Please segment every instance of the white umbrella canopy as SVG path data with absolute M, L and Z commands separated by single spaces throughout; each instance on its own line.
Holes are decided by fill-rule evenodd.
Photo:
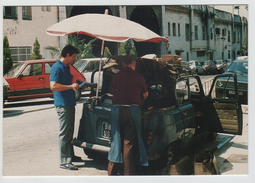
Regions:
M 104 14 L 80 14 L 82 15 L 73 16 L 53 25 L 45 30 L 47 34 L 54 36 L 63 36 L 75 33 L 78 34 L 83 34 L 106 41 L 115 42 L 125 42 L 131 38 L 138 42 L 153 42 L 158 43 L 162 41 L 166 43 L 170 40 L 166 39 L 168 38 L 162 37 L 145 27 L 135 22 L 122 18 L 110 15 Z
M 60 22 L 53 25 L 45 30 L 48 35 L 55 36 L 63 36 L 73 34 L 83 34 L 95 38 L 102 40 L 101 54 L 101 58 L 99 68 L 99 72 L 98 83 L 100 83 L 101 68 L 103 51 L 104 45 L 104 41 L 115 42 L 124 42 L 132 38 L 135 42 L 151 42 L 158 43 L 162 41 L 166 43 L 170 40 L 166 39 L 168 38 L 162 37 L 145 27 L 135 22 L 122 18 L 110 15 L 108 15 L 108 10 L 106 10 L 104 14 L 84 14 L 78 15 L 65 19 Z M 97 99 L 99 90 L 99 86 L 97 86 L 96 97 Z

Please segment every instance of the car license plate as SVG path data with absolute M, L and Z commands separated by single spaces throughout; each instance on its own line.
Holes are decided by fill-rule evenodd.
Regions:
M 102 137 L 106 138 L 110 138 L 111 130 L 111 124 L 110 124 L 107 122 L 103 122 L 102 125 Z
M 235 91 L 231 90 L 229 90 L 229 94 L 234 95 L 235 93 Z M 243 92 L 238 91 L 238 95 L 243 95 Z

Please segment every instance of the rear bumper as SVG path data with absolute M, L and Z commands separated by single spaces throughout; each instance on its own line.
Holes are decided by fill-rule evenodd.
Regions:
M 72 142 L 72 144 L 78 147 L 84 148 L 86 149 L 90 149 L 95 151 L 104 152 L 108 153 L 110 151 L 110 147 L 100 145 L 96 144 L 89 143 L 78 140 L 75 137 Z

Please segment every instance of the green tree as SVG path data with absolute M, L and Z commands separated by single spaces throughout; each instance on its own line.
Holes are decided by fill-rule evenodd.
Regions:
M 137 55 L 135 46 L 133 40 L 129 40 L 123 43 L 120 43 L 118 51 L 118 55 L 122 55 L 123 56 L 127 55 L 132 54 L 136 56 Z
M 5 74 L 11 69 L 13 65 L 13 61 L 11 55 L 11 51 L 9 47 L 8 37 L 6 36 L 4 36 L 3 41 L 3 65 L 4 71 L 3 69 L 3 74 Z
M 103 57 L 109 58 L 111 55 L 112 57 L 112 55 L 108 47 L 105 47 Z
M 130 54 L 131 54 L 135 56 L 137 56 L 137 53 L 135 45 L 133 40 L 131 41 L 131 45 Z
M 90 40 L 86 45 L 85 40 L 84 38 L 83 40 L 77 35 L 79 34 L 73 34 L 69 36 L 68 37 L 68 44 L 73 46 L 78 49 L 79 53 L 76 58 L 77 58 L 77 60 L 84 58 L 93 58 L 95 57 L 93 53 L 92 52 L 93 47 L 92 43 L 97 40 L 95 39 Z M 46 49 L 50 51 L 54 58 L 54 56 L 56 56 L 60 57 L 61 53 L 61 52 L 60 48 L 51 46 L 47 46 Z
M 33 51 L 31 55 L 31 60 L 35 60 L 42 59 L 42 55 L 40 53 L 40 45 L 37 38 L 36 37 L 35 43 L 33 45 Z

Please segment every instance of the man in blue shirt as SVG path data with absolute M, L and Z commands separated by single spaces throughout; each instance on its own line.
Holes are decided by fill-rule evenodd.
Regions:
M 74 91 L 79 89 L 79 85 L 76 83 L 72 83 L 72 74 L 71 76 L 69 65 L 73 64 L 76 59 L 77 53 L 78 55 L 78 50 L 70 45 L 68 45 L 63 48 L 60 60 L 58 59 L 56 63 L 52 66 L 50 80 L 50 87 L 53 92 L 54 100 L 54 104 L 56 108 L 57 113 L 59 117 L 60 129 L 59 137 L 60 157 L 60 168 L 72 170 L 78 170 L 78 167 L 77 167 L 71 163 L 75 161 L 74 158 L 80 158 L 75 156 L 74 155 L 73 145 L 71 143 L 73 137 L 75 116 L 75 104 L 76 106 L 75 92 Z

